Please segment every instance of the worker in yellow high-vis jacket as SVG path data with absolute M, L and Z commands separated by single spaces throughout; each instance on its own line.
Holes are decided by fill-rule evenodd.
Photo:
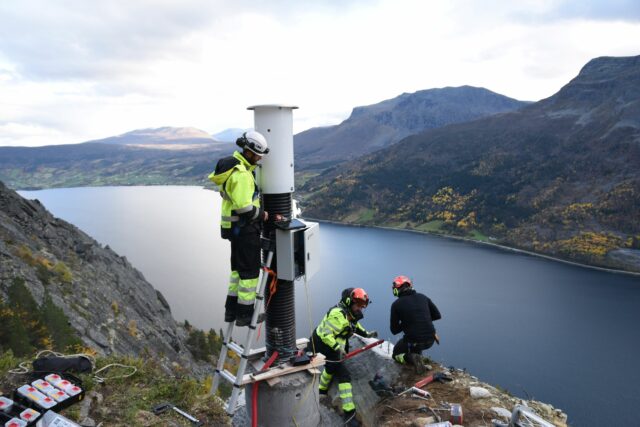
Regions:
M 377 337 L 377 332 L 373 331 L 369 332 L 358 322 L 364 317 L 363 310 L 369 305 L 369 298 L 365 290 L 361 288 L 347 288 L 342 293 L 340 302 L 329 310 L 314 331 L 309 343 L 307 350 L 321 353 L 326 356 L 325 368 L 320 378 L 319 391 L 321 396 L 326 395 L 333 377 L 339 381 L 338 390 L 342 403 L 342 407 L 345 419 L 345 424 L 349 426 L 359 426 L 360 424 L 355 416 L 356 409 L 353 399 L 351 380 L 350 374 L 344 365 L 345 357 L 349 350 L 349 339 L 354 333 L 364 337 Z
M 253 313 L 261 261 L 260 235 L 263 222 L 268 219 L 268 213 L 261 208 L 260 193 L 255 181 L 254 169 L 263 156 L 269 152 L 267 142 L 263 135 L 255 131 L 250 131 L 245 133 L 235 142 L 243 151 L 235 151 L 233 155 L 219 160 L 214 171 L 209 175 L 209 179 L 217 185 L 223 198 L 221 213 L 221 233 L 223 238 L 231 241 L 231 273 L 225 305 L 225 322 L 236 322 L 236 326 L 246 326 L 250 324 Z

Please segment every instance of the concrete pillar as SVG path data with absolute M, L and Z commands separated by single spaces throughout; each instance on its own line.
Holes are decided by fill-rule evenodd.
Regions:
M 317 376 L 315 381 L 313 376 L 303 371 L 279 377 L 280 382 L 272 386 L 263 381 L 258 384 L 258 427 L 283 427 L 287 426 L 310 427 L 318 427 L 320 423 L 319 401 Z M 245 385 L 246 409 L 250 421 L 252 418 L 252 396 L 253 384 Z

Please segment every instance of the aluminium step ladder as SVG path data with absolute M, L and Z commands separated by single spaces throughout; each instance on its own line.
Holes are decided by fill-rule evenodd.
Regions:
M 227 381 L 233 385 L 232 393 L 225 407 L 226 412 L 231 415 L 235 412 L 237 400 L 244 382 L 244 376 L 248 361 L 251 354 L 251 343 L 254 337 L 256 330 L 256 326 L 261 315 L 264 303 L 264 293 L 269 275 L 265 267 L 270 268 L 274 252 L 273 248 L 274 242 L 267 238 L 269 246 L 266 260 L 260 272 L 259 281 L 253 315 L 248 330 L 244 346 L 239 345 L 231 340 L 232 333 L 236 322 L 229 322 L 224 338 L 223 344 L 210 391 L 211 395 L 215 394 L 220 383 L 221 378 Z M 232 351 L 241 357 L 239 366 L 236 375 L 235 375 L 223 367 L 227 357 L 228 350 Z

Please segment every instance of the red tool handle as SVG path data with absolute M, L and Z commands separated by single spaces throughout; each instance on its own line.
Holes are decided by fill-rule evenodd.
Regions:
M 417 382 L 414 386 L 418 388 L 421 388 L 426 385 L 434 381 L 434 375 L 431 375 Z
M 382 339 L 380 339 L 375 342 L 355 350 L 349 353 L 344 357 L 343 361 L 355 356 L 356 355 L 360 353 L 370 349 L 383 343 L 385 341 Z
M 255 382 L 252 387 L 252 427 L 257 427 L 258 411 L 257 403 L 258 387 L 259 382 Z M 278 351 L 274 351 L 271 356 L 263 366 L 261 371 L 267 371 L 269 368 L 279 355 Z

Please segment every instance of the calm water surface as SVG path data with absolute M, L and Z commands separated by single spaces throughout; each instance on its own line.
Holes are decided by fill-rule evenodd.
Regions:
M 302 338 L 310 334 L 310 321 L 315 324 L 337 300 L 343 287 L 364 286 L 373 301 L 362 323 L 369 329 L 377 329 L 383 338 L 397 340 L 388 331 L 391 279 L 400 273 L 412 277 L 417 289 L 431 297 L 441 310 L 444 319 L 435 323 L 443 344 L 429 351 L 430 356 L 446 365 L 465 368 L 484 381 L 506 388 L 515 395 L 549 402 L 568 413 L 571 426 L 639 425 L 634 410 L 640 406 L 640 373 L 637 362 L 640 351 L 640 278 L 591 270 L 468 243 L 414 233 L 321 224 L 321 271 L 307 284 L 299 283 L 296 288 L 297 335 Z M 53 214 L 70 222 L 129 259 L 168 300 L 177 321 L 186 319 L 200 328 L 221 328 L 228 270 L 229 244 L 219 238 L 219 194 L 196 187 L 101 187 L 19 192 L 25 197 L 39 199 Z

